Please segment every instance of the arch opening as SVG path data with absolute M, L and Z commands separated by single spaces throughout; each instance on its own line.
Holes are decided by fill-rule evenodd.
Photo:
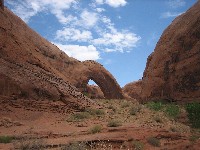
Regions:
M 90 79 L 89 79 L 86 86 L 84 90 L 84 95 L 85 95 L 92 99 L 103 99 L 105 98 L 104 94 L 101 89 L 99 85 L 98 86 L 98 82 L 97 84 L 92 78 Z

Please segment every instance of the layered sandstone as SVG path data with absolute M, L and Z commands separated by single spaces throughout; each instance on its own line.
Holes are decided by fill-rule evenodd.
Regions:
M 4 10 L 0 8 L 0 78 L 0 89 L 1 87 L 0 95 L 10 96 L 15 94 L 15 97 L 24 97 L 38 99 L 45 99 L 60 100 L 66 103 L 72 103 L 76 107 L 88 105 L 93 103 L 88 97 L 81 93 L 79 89 L 87 85 L 88 79 L 93 79 L 100 87 L 106 98 L 123 98 L 121 89 L 114 77 L 101 65 L 93 61 L 81 62 L 68 56 L 57 47 L 40 36 L 26 25 L 22 20 L 6 8 Z
M 172 23 L 163 33 L 155 48 L 154 52 L 148 57 L 146 68 L 143 75 L 142 88 L 142 96 L 143 100 L 156 100 L 163 99 L 179 101 L 183 102 L 196 100 L 200 100 L 200 0 L 194 6 L 185 13 L 175 19 Z

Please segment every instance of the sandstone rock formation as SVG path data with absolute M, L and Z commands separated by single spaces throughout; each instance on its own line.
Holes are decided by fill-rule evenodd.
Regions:
M 135 99 L 139 101 L 140 99 L 141 101 L 141 94 L 142 84 L 142 80 L 137 81 L 126 84 L 123 88 L 123 92 L 129 96 L 130 97 Z
M 6 8 L 4 11 L 0 8 L 0 78 L 0 87 L 1 89 L 0 94 L 8 96 L 12 95 L 16 95 L 16 97 L 27 97 L 37 99 L 44 99 L 60 100 L 66 103 L 72 103 L 74 107 L 78 107 L 82 105 L 84 107 L 93 103 L 90 99 L 81 93 L 78 88 L 86 86 L 89 79 L 93 79 L 101 88 L 106 98 L 123 98 L 121 89 L 112 75 L 103 67 L 99 64 L 93 61 L 81 62 L 73 58 L 69 57 L 55 46 L 40 36 L 32 30 L 18 17 Z
M 87 86 L 87 87 L 83 89 L 85 90 L 81 92 L 89 97 L 89 98 L 94 99 L 105 99 L 104 95 L 99 86 L 95 85 L 88 85 Z
M 162 99 L 173 100 L 183 102 L 196 100 L 200 101 L 200 0 L 194 6 L 185 13 L 175 19 L 169 27 L 165 30 L 156 46 L 155 50 L 148 58 L 146 68 L 143 75 L 142 88 L 142 96 L 143 100 L 155 100 Z

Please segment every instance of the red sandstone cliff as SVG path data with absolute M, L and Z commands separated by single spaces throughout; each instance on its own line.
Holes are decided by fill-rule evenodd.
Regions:
M 175 19 L 172 23 L 163 33 L 154 51 L 148 58 L 146 68 L 143 75 L 142 88 L 142 96 L 143 100 L 154 100 L 165 99 L 179 101 L 183 102 L 186 101 L 200 100 L 200 0 L 194 6 L 185 13 Z
M 61 100 L 67 104 L 71 103 L 76 107 L 88 105 L 94 102 L 80 92 L 81 88 L 86 87 L 89 80 L 92 79 L 99 85 L 106 98 L 123 98 L 121 89 L 114 77 L 101 65 L 93 61 L 80 62 L 73 58 L 69 57 L 55 46 L 40 36 L 26 25 L 22 20 L 6 8 L 4 10 L 0 8 L 0 79 L 0 95 L 9 96 L 13 95 L 17 98 L 20 97 L 24 97 L 38 99 L 44 99 Z

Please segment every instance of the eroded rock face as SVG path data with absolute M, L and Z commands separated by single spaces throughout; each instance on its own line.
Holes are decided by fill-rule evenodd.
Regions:
M 133 98 L 139 101 L 141 100 L 141 94 L 142 84 L 142 80 L 137 81 L 126 84 L 123 88 L 123 92 L 132 98 Z
M 142 97 L 144 101 L 147 100 L 165 99 L 179 101 L 183 102 L 196 100 L 200 100 L 200 0 L 194 6 L 185 13 L 175 19 L 169 27 L 165 30 L 156 46 L 155 51 L 148 57 L 146 68 L 143 75 L 142 90 Z
M 75 107 L 84 107 L 88 105 L 93 105 L 93 101 L 81 93 L 78 88 L 74 87 L 81 83 L 83 83 L 83 79 L 87 79 L 91 78 L 95 80 L 99 85 L 106 96 L 114 98 L 120 98 L 121 89 L 112 75 L 99 64 L 94 62 L 92 69 L 87 63 L 78 61 L 75 59 L 67 56 L 64 52 L 60 51 L 57 47 L 46 40 L 40 36 L 35 32 L 28 27 L 22 20 L 6 8 L 4 10 L 0 9 L 0 76 L 1 78 L 0 83 L 0 87 L 4 89 L 8 88 L 4 85 L 11 85 L 12 89 L 11 89 L 5 94 L 6 96 L 13 95 L 22 96 L 37 99 L 44 99 L 60 100 L 67 104 L 71 103 Z M 112 92 L 110 94 L 106 91 L 110 90 Z M 112 91 L 113 87 L 110 86 L 114 86 L 115 91 Z M 106 88 L 103 84 L 107 85 L 110 84 Z M 0 94 L 4 95 L 5 92 L 1 92 Z

